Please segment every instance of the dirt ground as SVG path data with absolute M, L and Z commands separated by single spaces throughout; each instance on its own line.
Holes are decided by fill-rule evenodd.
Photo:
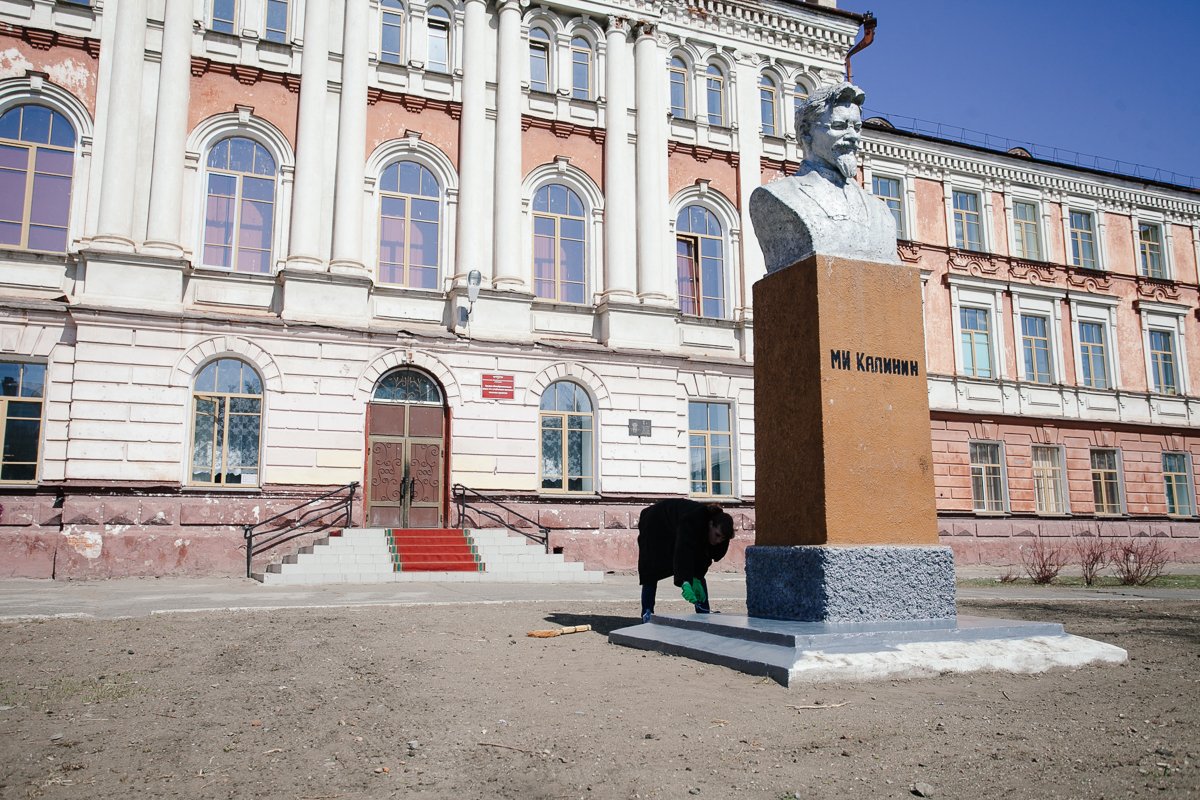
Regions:
M 1032 676 L 989 674 L 785 689 L 774 682 L 687 660 L 609 645 L 605 633 L 634 622 L 630 606 L 562 603 L 203 613 L 111 620 L 58 620 L 0 625 L 0 797 L 5 798 L 449 798 L 907 798 L 915 785 L 937 798 L 1172 798 L 1200 796 L 1200 601 L 963 602 L 960 613 L 1062 621 L 1070 632 L 1116 644 L 1130 651 L 1130 664 Z M 549 639 L 526 638 L 530 629 L 588 623 L 594 631 Z

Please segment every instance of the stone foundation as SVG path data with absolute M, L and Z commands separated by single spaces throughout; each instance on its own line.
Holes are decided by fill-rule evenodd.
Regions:
M 811 546 L 782 547 L 757 545 L 746 550 L 747 611 L 750 617 L 810 622 L 865 622 L 881 620 L 913 620 L 950 619 L 956 616 L 954 558 L 948 547 L 879 546 L 847 547 Z

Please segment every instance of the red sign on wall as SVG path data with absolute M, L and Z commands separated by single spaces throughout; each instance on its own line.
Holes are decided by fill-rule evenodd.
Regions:
M 510 400 L 514 399 L 514 376 L 501 374 L 486 373 L 482 375 L 482 399 L 495 399 Z

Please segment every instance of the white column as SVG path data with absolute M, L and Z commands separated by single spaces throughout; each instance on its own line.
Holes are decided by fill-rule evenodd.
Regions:
M 333 238 L 330 271 L 353 274 L 365 273 L 363 258 L 363 207 L 365 146 L 368 86 L 369 0 L 346 0 L 343 35 L 341 89 L 337 151 Z
M 466 0 L 464 12 L 463 55 L 463 74 L 461 82 L 462 114 L 460 121 L 460 148 L 459 169 L 460 181 L 456 237 L 457 277 L 464 278 L 471 269 L 478 269 L 490 281 L 492 271 L 491 264 L 484 262 L 486 246 L 479 232 L 489 213 L 488 163 L 493 155 L 487 141 L 486 98 L 486 64 L 488 25 L 485 13 L 486 0 Z
M 743 314 L 749 317 L 752 298 L 751 285 L 766 274 L 765 262 L 754 231 L 749 211 L 749 199 L 753 191 L 761 185 L 761 110 L 759 100 L 759 74 L 756 55 L 744 52 L 739 54 L 735 86 L 737 110 L 739 158 L 738 174 L 740 200 L 742 275 L 739 289 Z
M 147 237 L 144 250 L 177 257 L 182 255 L 184 248 L 181 241 L 181 207 L 190 87 L 190 64 L 193 16 L 189 3 L 167 2 L 165 12 L 153 153 Z
M 604 149 L 605 211 L 605 240 L 606 270 L 603 294 L 605 299 L 632 300 L 637 294 L 637 251 L 635 238 L 628 234 L 637 227 L 636 205 L 629 201 L 635 196 L 634 155 L 629 143 L 630 73 L 629 20 L 610 16 L 606 38 L 606 127 Z
M 665 290 L 669 271 L 665 262 L 666 196 L 666 161 L 665 118 L 667 110 L 662 101 L 661 85 L 663 81 L 664 59 L 658 44 L 654 25 L 642 22 L 638 27 L 635 47 L 636 153 L 636 187 L 637 217 L 636 232 L 639 298 L 646 305 L 672 305 L 675 299 Z
M 322 214 L 324 147 L 327 143 L 324 136 L 328 82 L 328 53 L 329 5 L 324 2 L 308 2 L 305 9 L 301 80 L 297 134 L 295 175 L 287 265 L 289 269 L 321 270 L 323 266 L 320 251 Z
M 494 283 L 498 289 L 525 290 L 524 266 L 521 262 L 521 192 L 522 170 L 521 133 L 521 83 L 522 65 L 521 14 L 522 2 L 518 0 L 500 0 L 498 7 L 499 18 L 498 25 L 496 96 L 494 199 Z
M 100 190 L 101 199 L 95 244 L 105 249 L 132 250 L 133 213 L 135 170 L 133 166 L 137 161 L 139 115 L 145 44 L 147 0 L 123 0 L 116 7 L 116 23 L 115 50 L 109 89 L 103 163 Z

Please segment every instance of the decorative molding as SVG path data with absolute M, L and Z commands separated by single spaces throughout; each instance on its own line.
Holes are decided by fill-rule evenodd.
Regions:
M 1111 273 L 1067 267 L 1067 281 L 1070 286 L 1092 293 L 1106 293 L 1111 290 L 1113 283 Z
M 521 128 L 523 132 L 533 128 L 550 131 L 556 138 L 565 139 L 575 136 L 587 137 L 597 144 L 604 144 L 606 137 L 605 129 L 554 120 L 550 120 L 523 115 L 521 121 Z
M 740 165 L 740 155 L 735 152 L 719 150 L 711 147 L 694 145 L 672 139 L 667 142 L 668 156 L 677 152 L 690 156 L 695 160 L 701 163 L 705 163 L 711 160 L 723 161 L 734 167 Z
M 193 77 L 200 77 L 208 73 L 220 74 L 232 77 L 240 84 L 250 86 L 260 82 L 272 83 L 283 86 L 291 93 L 298 94 L 300 86 L 300 77 L 294 74 L 276 72 L 243 64 L 219 62 L 204 58 L 191 57 L 191 73 Z
M 1141 276 L 1136 276 L 1136 287 L 1139 297 L 1152 301 L 1163 302 L 1179 302 L 1181 295 L 1179 284 L 1173 281 L 1157 279 Z
M 992 254 L 949 248 L 948 253 L 948 265 L 951 270 L 966 273 L 978 277 L 995 277 L 999 272 L 1000 265 L 997 257 Z

